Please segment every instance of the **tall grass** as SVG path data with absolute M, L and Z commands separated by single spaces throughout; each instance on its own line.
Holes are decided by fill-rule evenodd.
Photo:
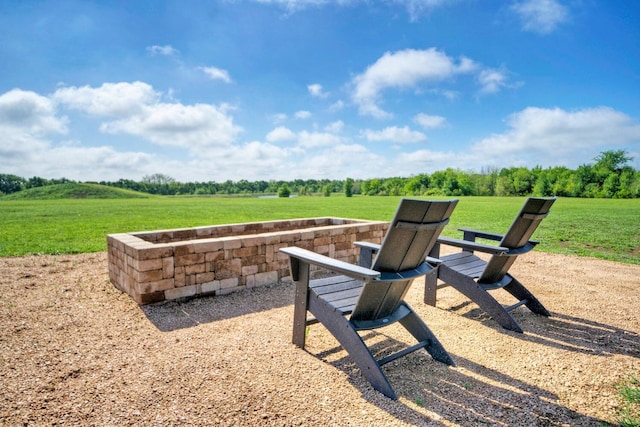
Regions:
M 16 256 L 34 253 L 77 253 L 102 251 L 106 249 L 106 234 L 254 221 L 308 217 L 332 216 L 378 220 L 390 220 L 399 202 L 400 197 L 349 197 L 335 196 L 327 197 L 269 198 L 208 198 L 156 197 L 145 199 L 19 200 L 0 200 L 0 256 Z M 534 237 L 542 241 L 537 250 L 558 253 L 576 254 L 630 263 L 640 263 L 640 200 L 580 199 L 560 198 L 552 208 L 551 214 L 541 225 Z M 456 227 L 464 226 L 495 232 L 504 232 L 509 227 L 525 198 L 462 197 L 445 232 L 449 236 L 459 237 Z
M 640 426 L 640 379 L 632 375 L 627 383 L 624 384 L 619 387 L 619 392 L 620 396 L 623 401 L 623 405 L 620 411 L 619 422 L 621 427 L 636 427 Z

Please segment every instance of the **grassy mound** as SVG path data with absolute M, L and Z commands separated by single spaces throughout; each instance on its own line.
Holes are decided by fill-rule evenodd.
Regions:
M 67 183 L 55 185 L 33 188 L 17 192 L 1 197 L 2 200 L 43 200 L 66 199 L 113 199 L 136 198 L 146 198 L 151 197 L 147 194 L 98 184 L 82 183 Z

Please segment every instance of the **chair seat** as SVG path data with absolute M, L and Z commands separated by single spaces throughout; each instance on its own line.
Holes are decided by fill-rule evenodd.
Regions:
M 311 292 L 329 304 L 343 315 L 351 314 L 362 292 L 364 285 L 362 281 L 354 279 L 344 275 L 340 275 L 310 281 L 309 286 Z
M 480 277 L 486 266 L 487 262 L 470 252 L 466 251 L 463 251 L 449 255 L 439 257 L 448 267 L 468 277 L 476 278 Z

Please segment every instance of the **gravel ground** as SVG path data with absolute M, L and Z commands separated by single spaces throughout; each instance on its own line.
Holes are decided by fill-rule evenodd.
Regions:
M 293 284 L 283 283 L 230 295 L 140 307 L 108 282 L 106 253 L 74 255 L 0 258 L 0 425 L 227 425 L 288 426 L 292 425 L 543 426 L 596 426 L 615 423 L 621 403 L 616 386 L 640 371 L 640 266 L 536 252 L 520 258 L 512 270 L 554 314 L 550 319 L 534 315 L 522 306 L 513 313 L 526 331 L 523 335 L 503 330 L 450 287 L 439 293 L 438 309 L 421 304 L 422 282 L 416 281 L 406 299 L 433 330 L 458 364 L 453 368 L 434 361 L 422 350 L 384 366 L 400 400 L 392 401 L 372 390 L 343 350 L 321 325 L 311 326 L 306 352 L 290 344 Z M 411 341 L 401 329 L 394 326 L 366 334 L 366 340 L 378 351 Z

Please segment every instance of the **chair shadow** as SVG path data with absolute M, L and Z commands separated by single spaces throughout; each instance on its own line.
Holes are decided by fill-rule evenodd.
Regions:
M 491 318 L 478 308 L 474 308 L 461 315 L 464 317 L 476 321 L 499 332 L 510 334 L 521 339 L 568 351 L 608 357 L 616 354 L 640 358 L 640 333 L 578 317 L 560 313 L 552 313 L 551 317 L 540 316 L 530 312 L 525 308 L 519 308 L 511 313 L 522 326 L 525 332 L 522 334 L 509 332 L 501 327 Z M 446 310 L 454 312 L 471 303 L 471 302 L 448 308 Z
M 434 360 L 422 350 L 392 362 L 383 368 L 401 399 L 392 405 L 382 394 L 374 392 L 355 364 L 339 345 L 318 353 L 309 353 L 346 373 L 351 384 L 362 391 L 363 398 L 402 422 L 415 425 L 444 426 L 444 421 L 466 425 L 534 425 L 547 426 L 560 425 L 555 419 L 571 419 L 573 425 L 607 425 L 604 421 L 581 414 L 555 403 L 557 396 L 545 389 L 523 382 L 459 356 L 452 354 L 457 366 L 452 368 Z M 292 305 L 295 285 L 284 282 L 219 296 L 188 299 L 141 306 L 142 312 L 159 331 L 168 332 Z M 514 336 L 559 347 L 571 351 L 588 351 L 579 344 L 587 340 L 611 334 L 615 337 L 599 344 L 606 348 L 599 351 L 604 355 L 618 353 L 638 356 L 640 345 L 638 334 L 587 320 L 558 314 L 549 319 L 531 314 L 517 321 L 547 322 L 538 334 L 511 334 Z M 378 358 L 406 347 L 406 344 L 377 331 L 364 333 L 362 339 L 376 341 L 370 348 Z M 500 326 L 488 318 L 486 325 L 505 332 Z M 505 420 L 522 420 L 523 424 L 505 423 Z M 420 406 L 434 415 L 430 416 L 421 411 Z
M 517 425 L 536 426 L 575 425 L 609 425 L 606 421 L 582 414 L 556 403 L 558 396 L 548 390 L 526 383 L 457 355 L 452 354 L 457 367 L 450 367 L 434 360 L 422 350 L 385 365 L 383 369 L 400 398 L 394 405 L 380 405 L 380 399 L 386 399 L 382 394 L 369 392 L 371 387 L 347 353 L 338 359 L 326 360 L 330 356 L 345 351 L 339 346 L 316 354 L 309 353 L 347 373 L 349 382 L 361 390 L 364 398 L 401 421 L 416 425 L 443 426 L 443 420 L 462 425 Z M 370 346 L 377 358 L 406 347 L 406 344 L 378 332 L 370 332 L 362 336 L 366 341 L 375 337 L 383 339 Z M 425 424 L 426 418 L 431 418 L 416 407 L 422 407 L 435 415 Z
M 294 297 L 294 284 L 285 282 L 272 284 L 244 290 L 223 295 L 207 296 L 169 301 L 141 306 L 140 308 L 149 321 L 159 330 L 163 332 L 168 332 L 226 319 L 243 316 L 251 313 L 260 312 L 291 305 Z

